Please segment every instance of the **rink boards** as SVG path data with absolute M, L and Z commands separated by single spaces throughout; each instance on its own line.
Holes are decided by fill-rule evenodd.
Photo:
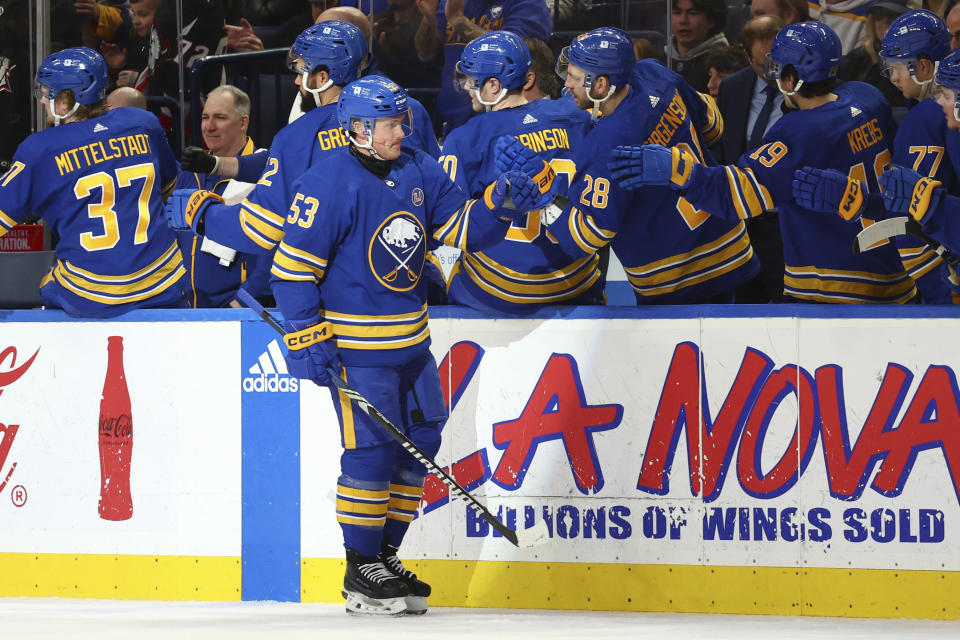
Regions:
M 457 308 L 432 309 L 433 349 L 452 411 L 437 460 L 513 528 L 545 519 L 551 539 L 535 549 L 515 549 L 431 477 L 401 556 L 435 587 L 431 604 L 451 606 L 946 618 L 960 618 L 960 465 L 959 312 L 949 308 L 710 307 L 575 308 L 527 319 L 496 320 Z M 286 376 L 279 336 L 247 310 L 136 312 L 114 322 L 72 321 L 57 312 L 7 312 L 0 330 L 0 596 L 339 602 L 343 569 L 341 535 L 333 511 L 340 450 L 338 427 L 328 391 Z M 132 518 L 118 523 L 99 518 L 100 471 L 97 428 L 108 336 L 123 336 L 124 362 L 133 413 Z

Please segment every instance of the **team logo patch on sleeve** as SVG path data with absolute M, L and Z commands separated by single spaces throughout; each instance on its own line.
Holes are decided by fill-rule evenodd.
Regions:
M 424 199 L 424 193 L 421 188 L 417 187 L 412 190 L 411 197 L 411 201 L 413 205 L 417 207 L 422 206 Z
M 418 219 L 409 212 L 401 211 L 388 216 L 378 228 L 370 241 L 369 250 L 369 265 L 377 280 L 387 288 L 396 291 L 408 291 L 417 286 L 425 261 L 426 249 L 424 228 Z

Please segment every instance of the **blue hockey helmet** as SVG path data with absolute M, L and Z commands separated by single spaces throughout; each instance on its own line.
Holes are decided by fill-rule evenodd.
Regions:
M 827 25 L 819 22 L 808 21 L 786 26 L 780 30 L 773 40 L 770 52 L 767 56 L 765 66 L 766 77 L 779 83 L 782 71 L 790 65 L 795 69 L 798 79 L 794 92 L 804 83 L 818 82 L 836 78 L 842 53 L 842 44 L 836 33 Z
M 476 38 L 465 46 L 456 65 L 457 83 L 461 89 L 478 90 L 488 78 L 496 78 L 505 91 L 519 89 L 525 84 L 527 73 L 531 65 L 531 57 L 528 49 L 521 37 L 508 31 L 490 31 Z
M 605 74 L 612 85 L 618 87 L 623 86 L 628 82 L 636 62 L 632 39 L 623 31 L 613 27 L 601 27 L 577 36 L 569 46 L 563 48 L 557 60 L 556 73 L 566 81 L 568 66 L 572 64 L 585 71 L 584 87 L 590 89 L 595 78 Z
M 296 73 L 307 76 L 322 66 L 327 68 L 331 84 L 344 85 L 360 77 L 360 72 L 368 52 L 367 42 L 359 28 L 352 24 L 338 20 L 330 20 L 310 26 L 297 37 L 288 54 L 288 66 Z M 326 86 L 316 91 L 325 90 Z
M 412 132 L 412 113 L 408 103 L 408 97 L 403 88 L 385 77 L 372 75 L 350 83 L 344 88 L 339 99 L 337 109 L 338 122 L 353 143 L 372 152 L 375 157 L 379 157 L 371 145 L 371 138 L 378 119 L 402 116 L 401 124 L 404 136 L 409 136 Z M 362 123 L 362 133 L 367 139 L 366 143 L 361 143 L 353 136 L 357 133 L 352 126 L 358 122 Z
M 52 103 L 61 92 L 68 89 L 72 91 L 76 104 L 88 105 L 95 104 L 104 99 L 108 81 L 108 71 L 107 66 L 101 54 L 87 47 L 73 47 L 56 52 L 45 58 L 38 69 L 36 79 L 43 91 L 43 95 Z
M 901 61 L 916 60 L 920 55 L 924 55 L 934 62 L 939 61 L 950 52 L 950 33 L 944 21 L 934 13 L 926 10 L 914 10 L 903 14 L 893 21 L 883 38 L 879 54 L 881 58 Z
M 938 101 L 942 101 L 945 97 L 944 89 L 948 90 L 953 93 L 953 99 L 954 103 L 953 114 L 956 120 L 960 121 L 960 50 L 954 50 L 945 57 L 939 62 L 935 76 L 936 87 L 934 91 L 934 96 Z

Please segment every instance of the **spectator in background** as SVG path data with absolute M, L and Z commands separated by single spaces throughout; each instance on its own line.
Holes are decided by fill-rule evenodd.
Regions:
M 529 70 L 534 76 L 533 80 L 526 83 L 523 88 L 523 96 L 528 102 L 543 98 L 554 99 L 559 97 L 560 91 L 560 78 L 556 74 L 555 69 L 556 63 L 555 56 L 545 41 L 536 38 L 523 38 L 531 56 L 531 65 Z
M 258 153 L 254 143 L 247 135 L 251 106 L 249 95 L 231 85 L 221 85 L 210 92 L 204 105 L 202 119 L 202 135 L 209 153 L 206 157 L 208 163 L 204 165 L 202 156 L 189 156 L 192 161 L 183 163 L 184 169 L 178 177 L 176 189 L 203 189 L 212 191 L 223 197 L 224 204 L 238 204 L 255 187 L 254 183 L 223 179 L 216 172 L 219 161 L 213 160 L 211 168 L 208 162 L 215 157 L 234 158 Z M 187 270 L 189 283 L 188 300 L 193 308 L 240 306 L 232 303 L 237 290 L 242 286 L 256 297 L 266 300 L 269 296 L 269 275 L 266 269 L 256 269 L 257 260 L 271 260 L 268 256 L 239 253 L 189 231 L 177 231 L 178 241 Z
M 303 8 L 303 0 L 229 0 L 230 7 L 229 16 L 232 21 L 237 21 L 243 18 L 258 26 L 275 26 L 280 25 Z M 330 2 L 328 6 L 335 6 L 337 2 Z
M 668 57 L 672 69 L 678 73 L 697 91 L 706 92 L 708 79 L 708 70 L 706 64 L 706 56 L 713 47 L 729 45 L 723 32 L 727 18 L 727 7 L 726 0 L 673 0 L 671 18 L 672 41 L 668 46 Z
M 145 96 L 139 91 L 131 87 L 118 87 L 109 94 L 106 99 L 106 110 L 110 110 L 122 107 L 132 107 L 147 110 L 147 105 Z
M 661 60 L 664 58 L 652 42 L 644 38 L 633 38 L 632 40 L 634 48 L 634 52 L 637 60 L 646 59 L 654 59 Z
M 439 88 L 442 63 L 439 59 L 424 63 L 419 60 L 414 43 L 414 38 L 422 21 L 426 19 L 417 7 L 417 0 L 387 0 L 388 9 L 374 16 L 373 27 L 373 53 L 379 64 L 381 72 L 406 89 L 415 88 Z M 433 96 L 431 100 L 421 100 L 429 111 L 433 111 L 436 100 Z
M 746 22 L 741 31 L 741 44 L 750 66 L 738 71 L 722 81 L 719 88 L 717 102 L 724 121 L 724 133 L 719 142 L 711 149 L 720 164 L 734 164 L 744 154 L 761 145 L 765 134 L 783 114 L 783 97 L 776 85 L 765 78 L 764 64 L 775 36 L 785 25 L 777 15 L 769 14 L 753 18 Z M 776 213 L 771 212 L 749 219 L 746 224 L 752 246 L 761 266 L 760 274 L 735 289 L 735 301 L 739 303 L 758 304 L 783 301 L 783 284 L 784 262 L 779 220 Z
M 501 3 L 490 0 L 417 0 L 418 8 L 426 19 L 422 21 L 415 37 L 415 44 L 418 57 L 422 62 L 434 62 L 443 61 L 440 92 L 438 96 L 437 110 L 446 132 L 460 125 L 474 114 L 468 94 L 455 90 L 454 69 L 466 44 L 481 34 L 495 30 L 507 30 L 522 37 L 536 37 L 546 41 L 552 29 L 552 22 L 546 2 L 542 0 L 507 0 Z
M 841 39 L 843 55 L 847 55 L 860 44 L 866 35 L 867 31 L 866 19 L 869 8 L 874 6 L 875 0 L 819 0 L 819 6 L 814 8 L 817 4 L 817 0 L 811 0 L 810 15 L 812 19 L 818 20 L 829 26 Z
M 881 72 L 880 60 L 878 55 L 883 37 L 895 19 L 910 9 L 907 0 L 880 0 L 867 10 L 866 28 L 863 39 L 857 47 L 843 57 L 837 77 L 842 81 L 856 80 L 868 83 L 880 89 L 892 106 L 905 106 L 904 96 Z
M 955 5 L 948 13 L 945 19 L 946 24 L 951 36 L 950 46 L 952 51 L 960 48 L 960 5 Z
M 774 15 L 780 18 L 787 25 L 810 20 L 810 14 L 808 0 L 753 0 L 750 3 L 750 17 L 756 17 L 763 15 Z
M 720 85 L 722 80 L 739 70 L 747 66 L 748 62 L 740 45 L 729 45 L 712 49 L 707 57 L 707 65 L 709 74 L 707 87 L 711 96 L 717 98 Z
M 954 0 L 923 0 L 922 4 L 922 8 L 930 11 L 942 19 L 944 19 L 955 4 Z
M 251 23 L 245 18 L 239 18 L 239 25 L 224 24 L 224 28 L 227 40 L 227 49 L 232 52 L 240 52 L 259 51 L 264 49 L 264 43 L 254 32 Z

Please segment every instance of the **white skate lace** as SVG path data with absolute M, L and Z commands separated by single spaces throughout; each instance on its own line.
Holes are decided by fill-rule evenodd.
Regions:
M 386 568 L 382 562 L 364 564 L 359 566 L 359 571 L 361 575 L 370 580 L 379 583 L 389 579 L 394 578 L 394 575 Z
M 385 563 L 393 573 L 405 578 L 412 579 L 416 579 L 416 574 L 406 569 L 397 555 L 392 555 L 385 558 Z

